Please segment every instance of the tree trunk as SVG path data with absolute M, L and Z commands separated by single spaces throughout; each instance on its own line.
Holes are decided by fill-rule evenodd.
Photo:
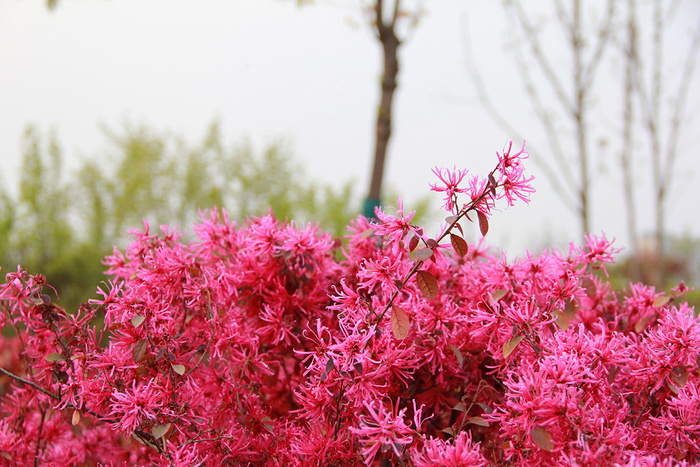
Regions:
M 377 34 L 383 49 L 384 67 L 381 84 L 381 94 L 377 118 L 376 133 L 375 154 L 369 193 L 364 206 L 364 215 L 368 217 L 374 217 L 374 208 L 381 204 L 381 197 L 382 181 L 388 145 L 391 134 L 392 104 L 395 91 L 397 87 L 397 77 L 399 69 L 398 54 L 398 49 L 400 42 L 395 33 L 395 23 L 397 16 L 399 0 L 397 0 L 391 22 L 385 24 L 382 14 L 382 0 L 377 0 L 375 5 L 376 25 Z

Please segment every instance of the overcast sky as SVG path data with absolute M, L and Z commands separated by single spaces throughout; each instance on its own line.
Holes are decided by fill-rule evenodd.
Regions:
M 354 179 L 358 193 L 366 193 L 371 168 L 381 60 L 380 49 L 359 12 L 356 0 L 327 0 L 301 9 L 291 0 L 62 0 L 57 10 L 49 13 L 42 0 L 0 0 L 0 156 L 3 184 L 15 191 L 21 135 L 26 125 L 33 122 L 45 134 L 53 127 L 72 168 L 83 158 L 99 158 L 106 142 L 99 125 L 118 130 L 125 121 L 184 136 L 192 145 L 199 141 L 214 118 L 221 122 L 227 145 L 250 139 L 257 149 L 280 137 L 288 141 L 312 178 L 340 184 Z M 470 49 L 495 102 L 533 146 L 544 152 L 548 146 L 524 95 L 515 66 L 507 51 L 508 25 L 499 0 L 437 0 L 425 2 L 426 14 L 403 46 L 393 133 L 384 182 L 405 196 L 406 205 L 428 191 L 434 177 L 429 170 L 436 165 L 486 171 L 495 163 L 495 154 L 512 137 L 495 125 L 480 107 L 466 65 L 466 36 L 470 37 Z M 549 241 L 561 246 L 578 237 L 577 218 L 561 204 L 538 168 L 531 164 L 537 190 L 529 207 L 522 206 L 494 215 L 489 241 L 515 255 Z M 673 233 L 700 236 L 698 158 L 699 125 L 698 118 L 687 120 L 668 220 Z M 616 154 L 594 147 L 593 231 L 617 238 L 618 246 L 627 244 Z M 642 140 L 639 145 L 638 182 L 640 227 L 648 232 L 653 224 L 647 160 Z M 686 1 L 679 26 L 666 45 L 680 51 L 688 40 L 688 29 L 700 14 L 697 4 Z M 595 100 L 603 126 L 615 127 L 619 110 L 603 89 Z M 614 65 L 602 74 L 600 80 L 616 83 Z M 690 109 L 700 104 L 697 85 L 690 97 Z

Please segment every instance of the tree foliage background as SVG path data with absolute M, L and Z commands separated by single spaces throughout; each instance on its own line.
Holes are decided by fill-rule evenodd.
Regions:
M 233 219 L 240 220 L 272 211 L 278 219 L 299 222 L 317 222 L 336 237 L 342 237 L 349 222 L 360 210 L 352 182 L 334 186 L 309 181 L 285 141 L 274 142 L 257 152 L 248 141 L 229 146 L 225 144 L 218 124 L 213 122 L 200 144 L 191 145 L 174 135 L 159 132 L 145 125 L 126 124 L 118 131 L 104 129 L 108 144 L 105 154 L 85 160 L 77 170 L 69 173 L 64 166 L 64 156 L 55 133 L 44 134 L 34 126 L 28 126 L 22 140 L 18 196 L 14 197 L 6 187 L 0 186 L 0 265 L 4 272 L 11 272 L 20 263 L 31 272 L 43 274 L 58 291 L 63 305 L 69 310 L 75 310 L 80 303 L 93 296 L 97 286 L 104 279 L 101 261 L 116 246 L 125 247 L 129 229 L 141 227 L 144 218 L 155 226 L 163 224 L 177 225 L 186 233 L 198 216 L 199 210 L 215 206 L 224 207 Z M 427 208 L 427 201 L 417 203 L 424 213 Z

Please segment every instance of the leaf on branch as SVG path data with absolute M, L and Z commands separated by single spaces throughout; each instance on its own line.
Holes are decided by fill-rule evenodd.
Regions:
M 546 451 L 551 452 L 554 448 L 551 435 L 542 427 L 538 427 L 533 428 L 530 433 L 536 445 L 542 449 Z
M 523 338 L 523 336 L 517 336 L 508 340 L 503 346 L 503 357 L 506 358 L 512 353 Z
M 445 218 L 445 221 L 450 225 L 457 221 L 458 217 L 458 216 L 453 215 Z
M 419 243 L 419 237 L 415 235 L 411 237 L 411 238 L 409 241 L 409 251 L 412 252 L 416 249 Z
M 655 297 L 653 304 L 654 307 L 659 308 L 664 306 L 670 302 L 671 298 L 672 297 L 664 295 L 660 295 L 660 296 Z
M 596 294 L 596 286 L 594 281 L 589 277 L 582 277 L 581 280 L 581 286 L 583 287 L 586 294 L 589 298 L 595 298 Z
M 144 322 L 146 318 L 144 316 L 138 315 L 136 315 L 131 318 L 131 322 L 134 327 L 137 328 Z
M 468 244 L 463 238 L 459 236 L 454 234 L 450 234 L 450 238 L 452 246 L 454 250 L 461 259 L 468 253 Z
M 651 319 L 655 317 L 653 314 L 650 314 L 637 321 L 635 325 L 635 331 L 638 333 L 642 331 L 644 329 Z
M 433 254 L 433 252 L 431 248 L 425 248 L 417 250 L 412 254 L 414 260 L 417 261 L 424 261 L 430 258 Z
M 49 361 L 50 362 L 61 361 L 65 361 L 66 359 L 62 354 L 58 353 L 49 353 L 49 354 L 45 356 L 45 360 Z
M 456 347 L 450 344 L 448 344 L 448 346 L 454 353 L 461 368 L 463 367 L 463 356 L 459 348 Z
M 488 233 L 489 228 L 489 224 L 488 219 L 485 214 L 480 211 L 477 210 L 477 214 L 479 222 L 480 231 L 483 237 L 484 236 Z
M 140 362 L 144 357 L 146 353 L 148 343 L 146 339 L 142 339 L 134 345 L 132 356 L 135 363 Z
M 365 230 L 360 234 L 360 239 L 364 240 L 374 234 L 374 230 L 373 228 L 369 228 Z
M 179 375 L 183 375 L 185 373 L 186 369 L 184 365 L 178 364 L 171 364 L 172 369 Z
M 473 417 L 471 417 L 467 422 L 467 423 L 476 425 L 484 427 L 488 427 L 490 425 L 488 421 L 486 421 L 483 417 L 477 416 Z
M 680 366 L 673 369 L 670 374 L 672 380 L 676 383 L 679 388 L 685 386 L 689 378 L 689 374 L 687 370 L 684 366 Z
M 433 239 L 428 239 L 426 242 L 427 245 L 431 248 L 437 248 L 439 245 L 437 241 Z
M 496 191 L 497 183 L 492 173 L 489 173 L 488 177 L 490 188 L 490 193 L 493 198 L 497 197 L 496 196 Z
M 168 424 L 154 426 L 151 431 L 152 436 L 156 439 L 159 439 L 163 437 L 169 430 L 171 426 L 171 423 L 166 423 Z
M 405 339 L 409 333 L 410 327 L 410 322 L 409 318 L 407 314 L 403 309 L 396 305 L 393 305 L 392 309 L 391 318 L 392 330 L 395 338 L 401 340 Z
M 8 452 L 4 451 L 0 451 L 0 455 L 4 458 L 11 461 L 14 459 L 12 457 Z
M 508 290 L 502 289 L 496 289 L 490 293 L 494 303 L 497 302 L 505 296 L 508 292 Z
M 467 409 L 463 402 L 459 402 L 451 409 L 453 410 L 463 412 L 467 412 Z
M 73 426 L 75 426 L 79 424 L 81 419 L 80 413 L 78 410 L 74 410 L 72 415 L 72 419 L 71 422 Z
M 569 326 L 569 319 L 567 315 L 563 312 L 558 310 L 553 313 L 556 318 L 555 322 L 557 326 L 558 327 L 563 331 L 565 331 Z
M 416 278 L 419 288 L 423 295 L 429 300 L 433 299 L 438 295 L 439 289 L 437 280 L 433 274 L 427 271 L 418 271 Z
M 356 361 L 354 364 L 354 368 L 356 372 L 360 375 L 364 374 L 363 373 L 363 366 L 361 361 Z

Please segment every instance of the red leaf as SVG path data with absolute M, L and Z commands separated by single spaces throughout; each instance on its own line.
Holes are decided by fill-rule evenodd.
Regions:
M 424 296 L 429 300 L 434 299 L 437 295 L 439 291 L 439 288 L 437 280 L 433 274 L 427 271 L 418 271 L 416 277 L 419 288 Z
M 454 250 L 460 257 L 464 257 L 468 252 L 468 244 L 463 238 L 459 236 L 454 234 L 450 234 L 450 239 Z
M 132 354 L 134 362 L 137 363 L 141 361 L 145 355 L 147 348 L 148 341 L 146 339 L 142 339 L 134 345 Z
M 490 173 L 488 177 L 489 181 L 490 188 L 490 192 L 491 196 L 495 198 L 496 194 L 496 191 L 497 183 L 492 173 Z
M 419 237 L 414 235 L 410 240 L 409 243 L 409 251 L 414 251 L 418 245 L 419 241 Z
M 489 426 L 489 422 L 484 419 L 485 418 L 478 416 L 474 416 L 476 417 L 472 417 L 466 422 L 472 424 L 473 424 L 484 427 L 488 427 Z
M 424 261 L 428 259 L 432 256 L 433 256 L 433 252 L 432 249 L 428 248 L 425 248 L 417 250 L 413 253 L 413 259 L 416 261 Z
M 581 278 L 581 286 L 585 289 L 586 295 L 590 298 L 595 298 L 596 294 L 596 287 L 595 282 L 590 278 L 585 276 Z
M 479 219 L 479 225 L 482 236 L 484 236 L 488 233 L 489 227 L 488 219 L 485 214 L 484 215 L 481 211 L 477 211 L 478 221 Z
M 405 339 L 409 333 L 410 325 L 410 321 L 408 316 L 404 310 L 398 306 L 394 305 L 392 308 L 391 319 L 393 333 L 395 338 L 401 340 Z

